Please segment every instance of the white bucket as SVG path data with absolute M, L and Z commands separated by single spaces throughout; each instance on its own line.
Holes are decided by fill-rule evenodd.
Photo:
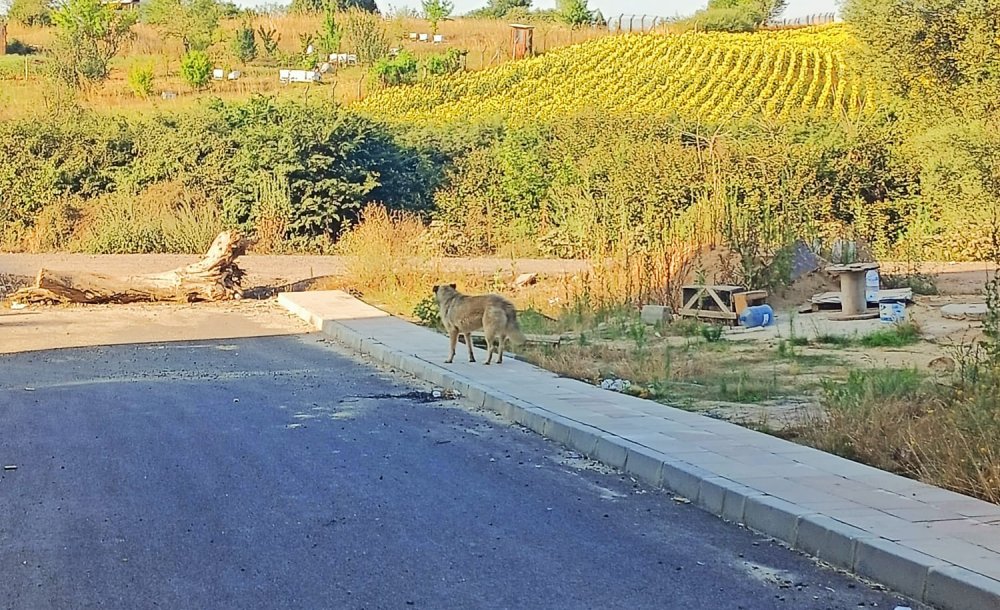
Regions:
M 906 307 L 904 302 L 883 302 L 879 304 L 880 320 L 884 323 L 901 323 L 906 321 Z
M 869 303 L 879 303 L 880 279 L 879 270 L 873 269 L 866 272 L 866 301 Z

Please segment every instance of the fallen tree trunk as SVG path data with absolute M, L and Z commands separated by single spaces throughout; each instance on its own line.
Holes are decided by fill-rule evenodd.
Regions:
M 120 277 L 89 273 L 67 273 L 41 269 L 38 274 L 34 286 L 16 292 L 10 297 L 15 302 L 32 303 L 53 301 L 92 304 L 166 301 L 171 302 L 217 301 L 242 298 L 241 282 L 243 273 L 234 260 L 245 251 L 245 243 L 237 233 L 226 231 L 218 236 L 203 259 L 195 263 L 166 272 Z

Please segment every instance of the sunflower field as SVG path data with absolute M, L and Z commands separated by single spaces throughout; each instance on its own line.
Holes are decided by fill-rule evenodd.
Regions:
M 446 123 L 456 120 L 494 117 L 519 124 L 586 112 L 601 112 L 665 116 L 714 122 L 749 116 L 772 118 L 853 117 L 872 111 L 880 98 L 879 92 L 854 74 L 846 53 L 854 38 L 846 26 L 834 25 L 822 27 L 748 34 L 694 33 L 679 35 L 623 35 L 606 37 L 552 51 L 540 56 L 482 71 L 426 80 L 416 85 L 384 89 L 357 103 L 354 108 L 383 119 L 425 123 Z

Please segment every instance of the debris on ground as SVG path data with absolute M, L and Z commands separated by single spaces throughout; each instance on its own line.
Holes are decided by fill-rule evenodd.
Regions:
M 603 389 L 618 392 L 624 392 L 630 389 L 632 385 L 630 381 L 622 379 L 606 379 L 601 382 L 600 387 Z
M 516 288 L 521 288 L 527 286 L 533 285 L 537 282 L 538 274 L 536 273 L 525 273 L 520 275 L 514 280 L 513 285 Z
M 949 319 L 959 320 L 980 321 L 985 320 L 988 312 L 986 303 L 969 303 L 967 304 L 951 304 L 942 306 L 940 310 L 942 317 Z

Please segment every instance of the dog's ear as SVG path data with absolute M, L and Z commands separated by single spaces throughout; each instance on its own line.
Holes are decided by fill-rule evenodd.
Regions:
M 457 285 L 454 283 L 448 285 L 453 289 L 457 289 Z
M 439 285 L 434 285 L 433 288 L 433 292 L 435 295 L 438 291 L 440 287 Z

